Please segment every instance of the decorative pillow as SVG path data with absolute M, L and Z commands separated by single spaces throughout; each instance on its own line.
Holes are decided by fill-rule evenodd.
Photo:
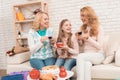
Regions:
M 103 64 L 107 64 L 111 63 L 114 59 L 116 51 L 117 51 L 119 46 L 119 42 L 115 42 L 113 43 L 109 43 L 106 48 L 105 55 L 106 57 L 104 61 L 103 60 Z
M 103 64 L 107 64 L 111 63 L 114 59 L 114 55 L 109 55 L 111 56 L 107 56 L 103 62 Z
M 106 58 L 103 62 L 105 64 L 111 63 L 114 59 L 116 54 L 115 54 L 117 51 L 119 46 L 120 40 L 119 35 L 118 37 L 118 33 L 113 33 L 109 34 L 109 36 L 108 43 L 104 43 L 107 44 L 105 48 L 105 52 Z M 117 59 L 117 61 L 118 61 L 118 60 Z
M 115 55 L 115 64 L 116 66 L 120 66 L 120 45 Z
M 114 43 L 109 43 L 109 44 L 106 51 L 106 56 L 110 56 L 114 54 L 115 54 L 118 49 L 119 45 L 119 42 L 112 42 Z

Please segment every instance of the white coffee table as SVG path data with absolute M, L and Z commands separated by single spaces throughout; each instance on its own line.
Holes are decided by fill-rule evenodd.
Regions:
M 67 76 L 64 78 L 60 78 L 59 75 L 55 75 L 58 77 L 57 80 L 64 80 L 68 79 L 74 75 L 74 72 L 70 71 L 67 71 Z M 28 74 L 27 79 L 28 80 L 32 80 Z
M 68 79 L 74 75 L 74 72 L 70 71 L 67 71 L 67 76 L 64 78 L 60 78 L 58 74 L 58 80 L 64 80 Z

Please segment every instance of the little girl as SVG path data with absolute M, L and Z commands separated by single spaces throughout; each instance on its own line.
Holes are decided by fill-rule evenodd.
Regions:
M 60 24 L 59 27 L 59 32 L 57 40 L 57 42 L 59 42 L 63 43 L 63 46 L 57 47 L 57 52 L 59 56 L 55 64 L 60 67 L 63 66 L 68 70 L 71 70 L 76 64 L 76 58 L 79 52 L 79 46 L 76 38 L 74 34 L 71 33 L 72 26 L 71 25 L 70 21 L 67 19 L 63 19 Z

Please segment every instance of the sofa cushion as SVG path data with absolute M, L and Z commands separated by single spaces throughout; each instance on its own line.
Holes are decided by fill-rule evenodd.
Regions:
M 92 67 L 92 78 L 96 78 L 109 79 L 115 79 L 120 78 L 120 67 L 115 66 L 115 64 L 113 63 L 105 65 L 102 64 L 100 65 L 96 65 Z
M 106 44 L 106 55 L 108 56 L 108 55 L 111 55 L 111 53 L 109 53 L 111 51 L 111 48 L 112 50 L 117 50 L 118 47 L 120 42 L 120 37 L 118 36 L 118 33 L 112 33 L 112 34 L 109 34 L 109 38 L 108 37 L 106 41 L 107 43 L 103 43 Z M 107 41 L 108 40 L 108 41 Z M 112 48 L 113 48 L 113 49 Z
M 114 59 L 114 55 L 109 55 L 111 56 L 107 56 L 103 62 L 101 63 L 106 64 L 107 64 L 111 63 Z
M 110 35 L 108 39 L 108 36 L 106 37 L 104 42 L 104 46 L 103 46 L 106 58 L 105 59 L 103 62 L 103 64 L 108 64 L 112 62 L 114 60 L 115 54 L 117 50 L 119 45 L 119 41 L 114 41 L 114 38 L 118 37 L 115 35 L 116 36 Z M 112 43 L 112 41 L 113 41 L 113 42 Z
M 104 64 L 92 66 L 92 73 L 91 71 L 92 75 L 92 78 L 99 78 L 101 80 L 101 78 L 104 79 L 115 79 L 120 78 L 120 67 L 115 66 L 115 64 L 113 63 L 109 64 L 104 65 Z M 72 77 L 76 78 L 77 77 L 76 74 L 76 69 L 75 68 L 77 67 L 75 67 L 71 70 L 74 72 L 74 76 Z
M 116 42 L 113 44 L 108 45 L 108 48 L 105 49 L 107 49 L 106 53 L 106 57 L 104 61 L 101 63 L 105 64 L 108 64 L 112 62 L 112 60 L 113 62 L 115 58 L 115 54 L 118 49 L 119 45 L 119 44 L 120 43 Z
M 116 66 L 120 66 L 120 47 L 119 47 L 115 55 L 115 64 Z
M 118 49 L 119 45 L 119 42 L 115 42 L 113 43 L 108 43 L 107 48 L 105 49 L 107 49 L 105 54 L 107 55 L 105 56 L 109 56 L 115 54 Z
M 7 64 L 19 64 L 24 62 L 28 60 L 29 60 L 30 56 L 30 52 L 25 52 L 23 53 L 17 54 L 13 56 L 7 56 Z
M 13 64 L 15 65 L 11 64 L 8 64 L 7 67 L 7 74 L 11 73 L 12 72 L 27 71 L 31 71 L 33 68 L 31 66 L 29 61 L 25 62 L 21 64 Z

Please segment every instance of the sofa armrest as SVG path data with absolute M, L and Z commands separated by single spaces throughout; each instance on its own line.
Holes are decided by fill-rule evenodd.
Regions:
M 28 60 L 29 60 L 30 56 L 30 52 L 22 52 L 24 53 L 17 54 L 13 56 L 7 56 L 7 64 L 19 64 L 24 62 Z
M 115 55 L 115 64 L 116 66 L 120 66 L 120 45 Z

